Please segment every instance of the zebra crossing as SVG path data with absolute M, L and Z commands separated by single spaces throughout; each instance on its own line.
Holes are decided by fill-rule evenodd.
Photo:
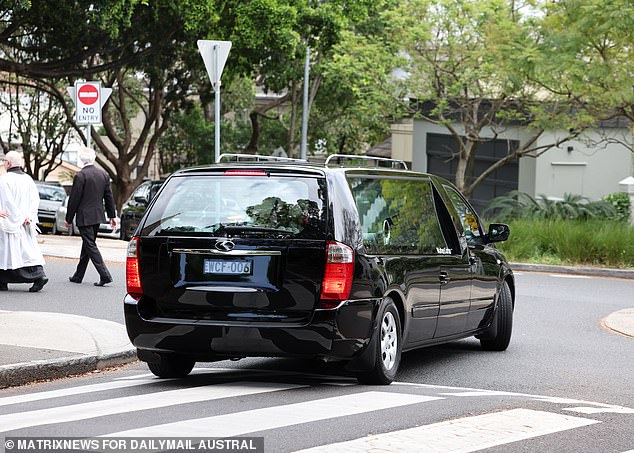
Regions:
M 621 416 L 634 420 L 634 408 L 566 398 L 467 388 L 398 382 L 386 387 L 361 386 L 345 379 L 318 375 L 295 379 L 288 375 L 281 377 L 261 371 L 197 368 L 189 380 L 159 380 L 147 374 L 138 374 L 85 385 L 0 397 L 0 435 L 5 437 L 26 436 L 71 436 L 121 438 L 209 438 L 259 435 L 265 437 L 265 450 L 309 453 L 390 451 L 413 452 L 472 452 L 490 448 L 514 452 L 518 443 L 570 432 L 596 429 L 609 423 L 612 417 Z M 634 437 L 631 444 L 617 450 L 604 449 L 621 453 L 634 448 Z M 476 410 L 454 409 L 473 403 Z

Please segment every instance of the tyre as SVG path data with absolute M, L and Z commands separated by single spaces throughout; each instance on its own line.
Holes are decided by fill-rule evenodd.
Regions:
M 513 320 L 513 304 L 510 289 L 507 282 L 503 282 L 500 290 L 498 302 L 494 320 L 491 326 L 483 334 L 479 336 L 482 349 L 489 351 L 502 351 L 506 350 L 510 342 L 512 332 Z
M 179 378 L 187 376 L 191 371 L 195 365 L 195 361 L 183 356 L 172 354 L 162 354 L 159 362 L 148 362 L 147 364 L 151 372 L 159 378 Z
M 371 370 L 357 374 L 357 378 L 360 383 L 374 385 L 388 385 L 395 379 L 401 359 L 402 341 L 402 331 L 399 314 L 395 304 L 391 298 L 387 297 L 383 301 L 378 317 L 379 322 L 375 331 L 373 340 L 368 347 L 374 349 L 369 352 L 375 355 L 374 366 Z

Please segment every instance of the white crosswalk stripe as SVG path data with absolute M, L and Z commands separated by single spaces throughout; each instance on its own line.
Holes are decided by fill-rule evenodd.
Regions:
M 371 451 L 392 451 L 396 445 L 399 451 L 415 451 L 419 453 L 467 453 L 522 440 L 598 423 L 598 421 L 526 409 L 514 409 L 501 412 L 462 418 L 379 435 L 369 436 L 351 441 L 302 450 L 301 453 L 328 453 L 332 452 L 361 453 Z
M 0 433 L 27 427 L 56 423 L 61 423 L 128 412 L 133 409 L 137 411 L 218 399 L 299 388 L 301 385 L 240 382 L 230 384 L 224 384 L 165 391 L 78 404 L 5 415 L 0 416 Z
M 108 434 L 107 437 L 142 437 L 163 436 L 212 437 L 235 436 L 244 434 L 333 418 L 347 416 L 402 406 L 438 400 L 443 398 L 407 394 L 380 392 L 365 392 L 354 394 L 316 400 L 210 417 L 189 420 Z
M 157 378 L 147 379 L 147 375 L 145 379 L 138 379 L 131 381 L 118 380 L 104 383 L 81 386 L 62 389 L 58 390 L 39 392 L 28 394 L 0 398 L 0 406 L 16 404 L 20 404 L 48 399 L 59 398 L 67 396 L 85 394 L 145 385 L 157 382 Z
M 632 415 L 634 410 L 630 408 L 561 397 L 524 394 L 512 392 L 411 383 L 395 383 L 389 387 L 354 386 L 344 378 L 316 375 L 307 381 L 305 375 L 297 383 L 287 376 L 276 380 L 272 371 L 224 369 L 201 369 L 193 372 L 200 375 L 194 381 L 160 380 L 146 373 L 99 383 L 0 398 L 0 433 L 24 430 L 27 436 L 41 430 L 63 436 L 67 427 L 57 428 L 57 424 L 87 420 L 86 428 L 73 431 L 77 436 L 111 438 L 221 438 L 249 435 L 283 436 L 288 432 L 308 432 L 319 429 L 320 425 L 342 426 L 342 431 L 329 436 L 293 440 L 283 451 L 295 449 L 300 453 L 357 453 L 392 451 L 427 453 L 466 453 L 494 447 L 513 449 L 509 444 L 582 428 L 601 430 L 607 414 Z M 387 414 L 404 414 L 402 421 L 391 417 L 390 428 L 379 422 Z M 486 410 L 473 409 L 472 401 L 480 398 L 487 402 Z M 102 424 L 100 418 L 118 415 L 117 425 Z M 156 410 L 156 416 L 137 416 L 136 411 Z M 515 405 L 494 406 L 489 403 L 497 398 Z M 223 399 L 215 404 L 199 405 L 192 412 L 188 406 Z M 450 400 L 466 403 L 466 409 L 459 404 L 446 404 Z M 532 408 L 520 407 L 522 402 L 531 402 Z M 240 382 L 226 382 L 240 375 Z M 467 410 L 480 415 L 463 416 Z M 358 420 L 373 420 L 366 424 Z

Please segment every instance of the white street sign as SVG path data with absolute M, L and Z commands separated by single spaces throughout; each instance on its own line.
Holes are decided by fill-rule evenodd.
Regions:
M 75 97 L 76 111 L 75 120 L 77 124 L 100 124 L 102 120 L 101 113 L 101 87 L 100 82 L 75 82 Z
M 216 91 L 220 84 L 220 79 L 232 45 L 231 41 L 198 40 L 197 43 L 199 50 L 204 61 L 205 67 L 209 75 L 212 85 Z
M 89 146 L 90 142 L 90 129 L 92 124 L 100 124 L 102 121 L 102 109 L 112 92 L 112 88 L 101 88 L 100 82 L 75 82 L 75 86 L 71 86 L 67 87 L 67 91 L 71 97 L 76 106 L 75 121 L 78 125 L 86 125 L 86 145 Z
M 100 100 L 101 106 L 102 109 L 112 93 L 112 88 L 101 88 Z M 69 86 L 68 85 L 67 90 L 74 104 L 76 102 L 75 87 L 73 86 Z

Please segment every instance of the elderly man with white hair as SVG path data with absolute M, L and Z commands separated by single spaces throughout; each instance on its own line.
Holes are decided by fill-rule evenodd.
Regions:
M 74 217 L 82 239 L 82 248 L 80 254 L 80 259 L 75 272 L 68 280 L 74 283 L 82 283 L 89 261 L 92 261 L 101 279 L 93 284 L 96 286 L 103 286 L 112 282 L 112 277 L 104 262 L 96 243 L 99 224 L 104 223 L 106 210 L 113 229 L 115 228 L 115 207 L 114 200 L 110 186 L 110 180 L 106 172 L 94 166 L 96 156 L 94 150 L 85 146 L 79 149 L 78 156 L 83 165 L 82 170 L 75 175 L 69 198 L 66 215 L 66 225 L 70 227 Z
M 32 178 L 22 170 L 22 157 L 17 151 L 10 151 L 4 156 L 0 156 L 0 160 L 7 170 L 5 174 L 0 175 L 0 291 L 8 291 L 8 283 L 34 283 L 28 291 L 35 292 L 40 291 L 48 281 L 43 268 L 45 262 L 36 239 L 37 235 L 36 224 L 38 220 L 37 214 L 39 202 L 39 196 L 37 188 Z

